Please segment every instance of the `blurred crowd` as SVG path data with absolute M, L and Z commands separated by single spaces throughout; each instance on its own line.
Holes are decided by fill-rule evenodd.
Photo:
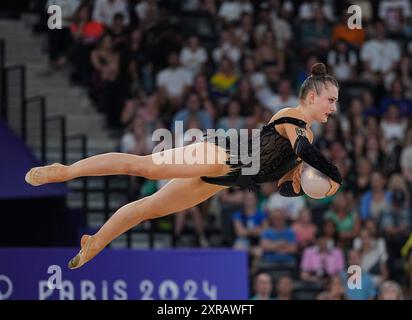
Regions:
M 239 190 L 226 190 L 208 203 L 175 215 L 175 235 L 179 239 L 185 227 L 186 218 L 192 216 L 200 247 L 211 246 L 208 229 L 210 211 L 216 211 L 223 240 L 220 244 L 249 252 L 253 298 L 258 299 L 315 299 L 400 299 L 410 296 L 412 281 L 411 193 L 412 187 L 412 32 L 411 2 L 407 0 L 355 1 L 361 10 L 361 29 L 348 29 L 350 1 L 227 0 L 143 1 L 112 0 L 49 0 L 46 5 L 57 4 L 63 8 L 63 29 L 48 30 L 50 66 L 56 72 L 66 66 L 70 66 L 72 83 L 87 89 L 98 111 L 106 115 L 107 127 L 119 132 L 119 151 L 142 155 L 151 154 L 156 142 L 152 140 L 152 132 L 159 127 L 174 130 L 175 121 L 183 121 L 184 130 L 195 128 L 252 129 L 261 127 L 281 108 L 298 104 L 297 91 L 315 62 L 322 61 L 341 84 L 338 112 L 324 125 L 314 125 L 315 144 L 340 170 L 345 184 L 336 195 L 316 202 L 308 197 L 286 198 L 280 196 L 274 183 L 263 184 L 257 193 Z M 140 180 L 136 184 L 137 197 L 154 193 L 164 182 Z M 361 288 L 350 289 L 349 265 L 361 265 Z M 176 147 L 186 143 L 176 139 Z

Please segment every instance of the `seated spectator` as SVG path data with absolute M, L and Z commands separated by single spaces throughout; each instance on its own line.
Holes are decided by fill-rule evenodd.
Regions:
M 278 209 L 283 211 L 287 219 L 291 221 L 295 221 L 298 217 L 300 210 L 305 207 L 305 202 L 304 197 L 285 197 L 280 194 L 277 188 L 275 192 L 270 195 L 266 204 L 265 210 L 269 212 Z
M 306 207 L 301 209 L 298 217 L 296 221 L 292 225 L 292 230 L 295 232 L 298 245 L 302 249 L 309 245 L 313 244 L 315 242 L 317 227 L 311 220 L 311 212 L 309 208 Z
M 113 18 L 113 24 L 108 28 L 107 33 L 111 35 L 113 40 L 113 44 L 116 49 L 123 53 L 125 53 L 129 35 L 129 30 L 126 26 L 124 21 L 124 17 L 122 13 L 116 13 Z
M 209 243 L 206 237 L 205 231 L 206 227 L 206 217 L 203 215 L 199 205 L 179 212 L 175 215 L 175 222 L 174 229 L 175 237 L 177 245 L 180 245 L 181 241 L 181 237 L 184 227 L 186 221 L 190 214 L 192 218 L 197 237 L 197 245 L 204 248 L 208 247 Z
M 380 112 L 379 107 L 376 103 L 375 97 L 370 90 L 363 90 L 362 94 L 363 114 L 365 116 L 376 116 L 380 115 Z
M 231 0 L 227 1 L 224 1 L 221 5 L 218 12 L 218 16 L 224 20 L 226 22 L 233 22 L 238 21 L 243 13 L 253 14 L 253 6 L 250 2 L 249 0 L 245 1 L 242 1 Z
M 172 121 L 172 131 L 174 132 L 176 124 L 179 120 L 183 122 L 183 128 L 187 127 L 187 123 L 188 119 L 192 116 L 196 117 L 200 123 L 202 130 L 206 130 L 212 128 L 213 128 L 213 123 L 211 118 L 209 114 L 205 111 L 201 109 L 202 105 L 199 97 L 196 93 L 190 92 L 187 96 L 185 104 L 185 107 L 176 113 Z
M 255 276 L 253 283 L 254 281 L 254 289 L 255 295 L 251 297 L 251 300 L 271 300 L 275 299 L 271 296 L 273 290 L 272 277 L 267 273 L 260 273 Z
M 361 268 L 370 274 L 375 287 L 378 287 L 389 277 L 387 264 L 388 256 L 386 249 L 386 244 L 384 239 L 380 238 L 378 239 L 366 229 L 363 229 L 360 234 L 361 236 L 355 239 L 353 245 L 353 249 L 359 251 L 361 255 Z
M 381 114 L 385 114 L 388 110 L 391 105 L 394 105 L 398 106 L 399 114 L 401 116 L 409 116 L 412 112 L 412 100 L 405 97 L 405 91 L 406 91 L 403 87 L 402 82 L 400 78 L 396 78 L 391 84 L 391 88 L 388 96 L 382 98 L 380 106 L 380 110 Z
M 240 105 L 238 100 L 236 100 L 232 99 L 228 104 L 227 109 L 227 116 L 221 117 L 218 121 L 216 126 L 218 129 L 220 128 L 226 131 L 230 129 L 236 129 L 239 134 L 239 130 L 244 128 L 245 126 L 245 121 L 244 117 L 240 116 Z
M 364 41 L 365 41 L 366 35 L 364 28 L 358 29 L 350 29 L 348 25 L 348 19 L 350 15 L 349 14 L 346 9 L 342 12 L 340 21 L 334 25 L 332 32 L 333 42 L 340 40 L 346 41 L 350 46 L 357 49 L 360 48 Z
M 391 195 L 389 191 L 387 191 L 385 187 L 386 181 L 383 174 L 378 171 L 374 171 L 371 176 L 371 189 L 366 192 L 362 196 L 360 200 L 360 215 L 362 220 L 371 218 L 379 220 L 385 211 L 389 209 L 391 202 Z
M 254 91 L 249 80 L 243 77 L 242 78 L 239 82 L 238 92 L 236 98 L 238 101 L 240 105 L 240 114 L 243 116 L 249 116 L 253 114 L 253 109 L 257 102 L 256 97 L 255 99 Z
M 307 248 L 303 251 L 300 267 L 300 276 L 303 281 L 314 282 L 318 283 L 323 282 L 328 277 L 339 273 L 343 271 L 345 266 L 343 253 L 342 250 L 333 246 L 328 246 L 328 238 L 322 234 L 317 239 L 315 245 Z
M 289 276 L 284 275 L 279 277 L 276 282 L 276 295 L 275 300 L 292 300 L 294 299 L 293 294 L 294 284 L 293 279 Z
M 319 300 L 346 300 L 345 289 L 342 283 L 342 281 L 339 275 L 334 275 L 329 278 L 328 277 L 328 282 L 326 286 L 327 289 L 319 294 L 316 299 Z
M 354 181 L 351 181 L 352 191 L 354 192 L 354 196 L 357 198 L 363 194 L 368 190 L 370 189 L 370 185 L 372 168 L 371 164 L 367 159 L 363 158 L 359 158 L 357 161 L 356 166 L 356 171 L 354 175 Z
M 117 13 L 121 13 L 123 16 L 125 25 L 129 25 L 130 21 L 130 18 L 128 9 L 128 5 L 126 0 L 95 0 L 93 14 L 93 20 L 103 23 L 106 26 L 111 26 L 113 23 L 114 17 Z
M 269 217 L 269 228 L 264 230 L 261 234 L 260 246 L 263 253 L 262 262 L 267 263 L 285 263 L 294 265 L 296 261 L 294 254 L 296 253 L 297 249 L 296 236 L 292 229 L 286 226 L 284 213 L 280 209 L 271 210 Z
M 379 293 L 378 300 L 403 300 L 403 294 L 402 289 L 400 285 L 394 281 L 389 280 L 382 283 L 382 284 L 379 289 Z
M 371 36 L 371 38 L 365 42 L 361 48 L 360 57 L 363 64 L 364 73 L 362 77 L 366 80 L 368 80 L 376 84 L 380 81 L 380 77 L 378 73 L 383 75 L 384 84 L 386 88 L 389 88 L 390 82 L 391 84 L 395 77 L 394 71 L 400 61 L 401 54 L 398 44 L 394 41 L 386 37 L 385 24 L 381 21 L 377 21 L 375 24 L 375 34 Z
M 357 56 L 355 51 L 348 48 L 347 43 L 343 40 L 340 39 L 335 42 L 334 48 L 328 52 L 327 60 L 328 64 L 331 69 L 330 72 L 340 81 L 347 81 L 356 79 L 358 62 Z
M 204 65 L 207 61 L 208 58 L 206 50 L 202 47 L 200 45 L 198 37 L 192 35 L 188 40 L 187 46 L 182 49 L 180 53 L 180 61 L 182 65 L 192 72 L 193 77 L 194 76 L 203 70 Z
M 399 144 L 404 138 L 407 126 L 407 120 L 401 117 L 399 111 L 399 106 L 395 104 L 390 104 L 386 111 L 383 115 L 382 122 L 381 120 L 380 126 L 382 133 L 386 143 L 390 144 L 394 141 Z
M 234 245 L 234 249 L 240 249 L 247 250 L 257 246 L 259 244 L 260 236 L 263 230 L 267 228 L 266 215 L 261 211 L 257 209 L 257 201 L 256 194 L 252 192 L 244 192 L 244 198 L 243 209 L 236 211 L 233 215 L 233 225 L 235 232 L 236 237 Z
M 392 193 L 391 198 L 392 199 L 391 204 L 387 210 L 383 214 L 381 220 L 380 227 L 387 242 L 389 251 L 392 257 L 400 257 L 400 252 L 402 247 L 406 241 L 411 231 L 411 209 L 405 206 L 405 195 L 403 191 L 396 188 Z
M 376 288 L 373 283 L 371 275 L 365 271 L 361 267 L 361 275 L 355 280 L 352 278 L 354 275 L 349 274 L 345 271 L 341 272 L 341 279 L 343 284 L 345 288 L 345 294 L 348 299 L 353 300 L 373 300 L 376 296 L 377 292 Z M 359 267 L 361 264 L 361 254 L 356 250 L 350 250 L 348 253 L 348 259 L 347 257 L 348 266 L 354 265 Z M 359 284 L 353 288 L 349 288 L 349 283 L 354 284 Z
M 337 228 L 340 243 L 343 247 L 347 247 L 351 246 L 353 240 L 358 234 L 360 230 L 360 222 L 357 211 L 351 207 L 348 196 L 347 192 L 341 192 L 336 194 L 331 210 L 327 211 L 325 214 L 325 218 L 333 221 Z
M 104 25 L 91 19 L 91 8 L 89 4 L 85 4 L 80 6 L 76 12 L 72 23 L 70 27 L 71 35 L 73 39 L 74 43 L 71 54 L 71 57 L 74 64 L 74 69 L 71 76 L 71 81 L 85 85 L 89 85 L 92 68 L 90 60 L 90 53 L 104 32 Z
M 301 34 L 300 43 L 305 52 L 312 52 L 314 51 L 323 56 L 326 54 L 331 44 L 331 29 L 329 24 L 320 8 L 315 8 L 313 12 L 314 16 L 312 20 L 305 21 L 301 23 L 300 36 Z
M 235 32 L 231 28 L 227 28 L 221 32 L 220 39 L 220 43 L 219 47 L 215 48 L 212 53 L 213 61 L 217 64 L 221 64 L 225 58 L 230 60 L 233 65 L 236 66 L 240 60 L 242 54 L 241 50 L 238 45 L 236 36 Z
M 60 7 L 61 13 L 60 19 L 61 27 L 59 28 L 47 28 L 48 35 L 49 55 L 49 61 L 51 68 L 58 69 L 64 66 L 67 61 L 67 55 L 72 43 L 72 40 L 70 34 L 70 25 L 77 10 L 80 5 L 80 0 L 47 0 L 45 10 L 48 11 L 48 8 L 53 5 L 56 5 Z M 51 13 L 46 13 L 51 17 Z
M 218 71 L 211 76 L 210 82 L 212 91 L 212 95 L 216 97 L 221 103 L 227 103 L 229 100 L 229 96 L 235 92 L 236 90 L 239 78 L 235 71 L 234 66 L 230 59 L 224 57 L 220 63 Z
M 157 75 L 156 84 L 160 91 L 162 98 L 169 102 L 170 106 L 172 110 L 169 111 L 173 112 L 175 111 L 181 106 L 182 99 L 187 92 L 192 83 L 192 75 L 187 69 L 179 65 L 179 58 L 177 52 L 172 52 L 168 57 L 168 67 L 160 71 Z
M 131 130 L 123 135 L 121 139 L 120 148 L 121 153 L 129 153 L 137 155 L 147 155 L 152 153 L 154 146 L 150 132 L 145 126 L 144 120 L 139 117 L 134 117 L 133 124 Z
M 279 82 L 278 89 L 278 94 L 261 94 L 265 92 L 263 90 L 259 91 L 258 96 L 262 105 L 269 109 L 274 113 L 278 112 L 278 111 L 286 106 L 296 106 L 298 103 L 298 98 L 293 94 L 290 82 L 288 79 L 283 79 Z
M 380 18 L 384 20 L 388 30 L 391 35 L 398 34 L 399 36 L 402 32 L 403 22 L 406 18 L 411 17 L 411 6 L 410 1 L 405 0 L 391 1 L 383 0 L 379 2 L 378 14 Z

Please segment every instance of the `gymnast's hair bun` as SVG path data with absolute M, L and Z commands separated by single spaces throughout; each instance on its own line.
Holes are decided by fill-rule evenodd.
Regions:
M 311 71 L 311 75 L 314 76 L 325 76 L 327 74 L 327 70 L 325 64 L 321 63 L 316 63 L 312 66 Z

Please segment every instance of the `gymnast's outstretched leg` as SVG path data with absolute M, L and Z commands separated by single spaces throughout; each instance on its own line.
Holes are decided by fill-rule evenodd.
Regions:
M 187 178 L 205 176 L 215 176 L 222 175 L 228 172 L 229 168 L 225 164 L 227 157 L 227 153 L 223 148 L 207 142 L 199 142 L 184 147 L 167 150 L 144 156 L 120 153 L 107 153 L 94 156 L 81 160 L 71 165 L 67 166 L 59 164 L 33 168 L 26 175 L 26 180 L 30 185 L 38 186 L 46 183 L 63 182 L 80 177 L 87 176 L 128 175 L 144 177 L 150 179 L 162 179 Z
M 69 263 L 69 268 L 74 269 L 79 267 L 91 259 L 112 241 L 120 235 L 143 221 L 164 216 L 190 208 L 204 201 L 226 187 L 206 183 L 199 178 L 189 178 L 187 179 L 173 179 L 161 189 L 152 195 L 130 203 L 120 208 L 101 228 L 97 233 L 92 236 L 86 235 L 82 236 L 81 245 L 82 249 Z

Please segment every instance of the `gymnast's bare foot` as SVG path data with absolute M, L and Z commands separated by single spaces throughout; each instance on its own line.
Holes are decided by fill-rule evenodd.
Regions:
M 78 254 L 69 261 L 68 266 L 69 269 L 75 269 L 79 268 L 92 259 L 98 252 L 93 242 L 94 239 L 93 236 L 87 235 L 83 235 L 81 239 L 81 249 Z
M 68 178 L 67 173 L 67 166 L 58 163 L 54 163 L 54 164 L 46 166 L 40 167 L 36 167 L 27 172 L 25 179 L 28 184 L 35 186 L 39 186 L 47 183 L 51 183 L 62 182 L 67 181 Z

